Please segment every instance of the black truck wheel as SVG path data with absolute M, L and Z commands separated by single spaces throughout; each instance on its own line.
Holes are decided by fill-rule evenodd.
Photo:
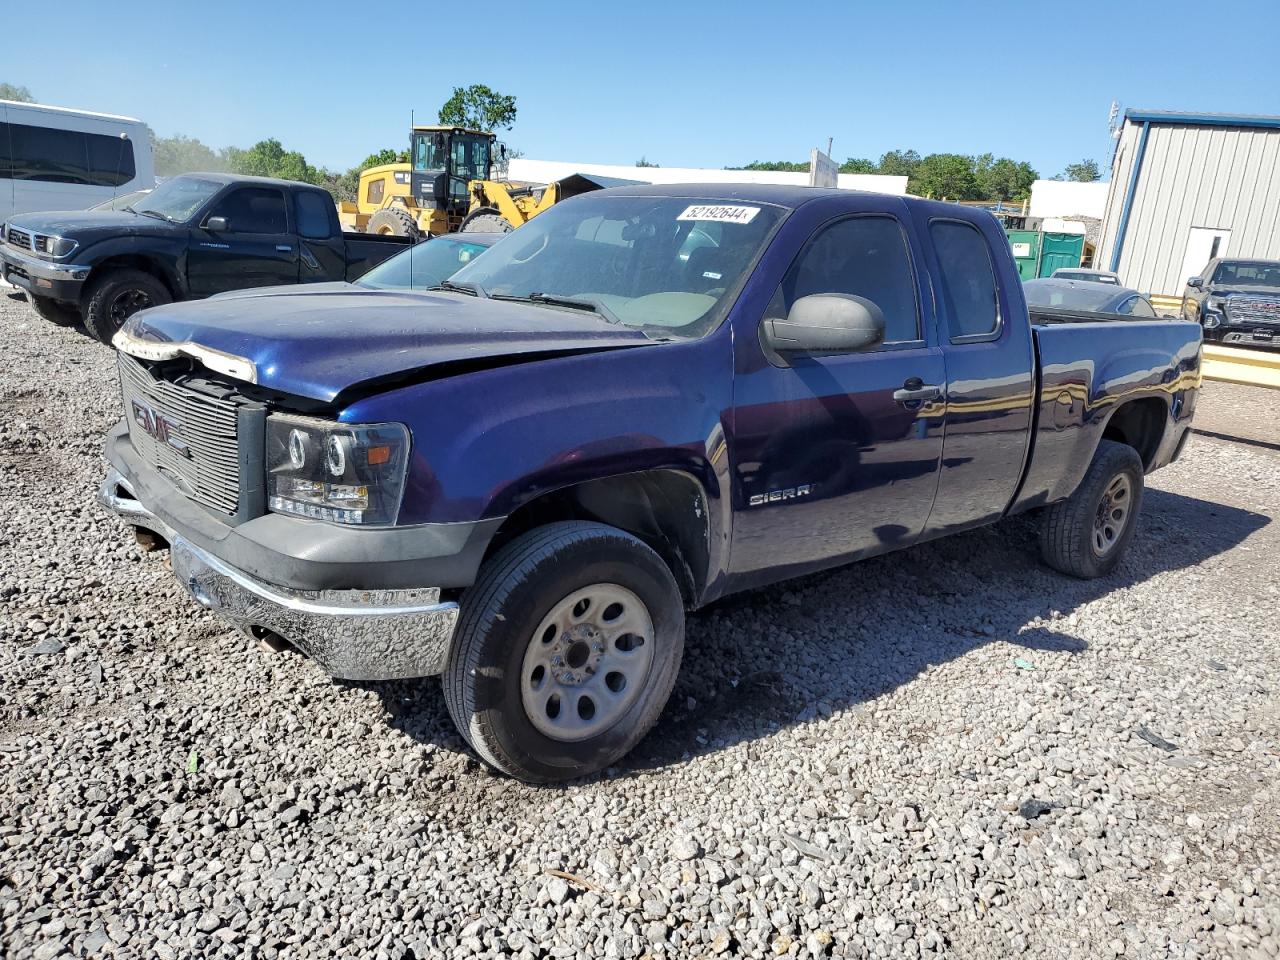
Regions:
M 410 212 L 402 207 L 393 206 L 376 211 L 369 219 L 366 232 L 372 234 L 402 236 L 409 237 L 416 243 L 420 238 L 421 232 L 416 221 Z
M 1042 516 L 1041 551 L 1044 561 L 1056 570 L 1083 579 L 1095 578 L 1111 572 L 1121 560 L 1134 534 L 1144 492 L 1144 469 L 1138 453 L 1126 444 L 1102 440 L 1086 475 L 1072 496 L 1045 509 Z
M 604 524 L 575 521 L 549 524 L 514 539 L 485 563 L 474 586 L 466 593 L 443 681 L 445 702 L 456 725 L 479 756 L 500 771 L 529 782 L 550 782 L 587 775 L 605 768 L 632 749 L 657 720 L 672 690 L 683 652 L 685 614 L 673 575 L 658 554 L 634 536 Z
M 92 279 L 85 293 L 84 305 L 84 324 L 89 333 L 105 344 L 110 345 L 115 334 L 133 314 L 143 309 L 171 302 L 172 298 L 163 283 L 152 275 L 136 269 L 122 268 L 112 270 Z
M 58 326 L 73 326 L 80 323 L 81 318 L 78 310 L 73 306 L 45 297 L 29 295 L 29 299 L 36 313 L 42 318 Z
M 459 232 L 466 233 L 510 233 L 513 229 L 512 224 L 507 220 L 494 208 L 480 208 L 467 215 L 460 226 Z

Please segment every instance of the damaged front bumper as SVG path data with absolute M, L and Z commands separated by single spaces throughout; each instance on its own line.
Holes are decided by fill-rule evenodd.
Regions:
M 265 582 L 229 565 L 177 533 L 138 500 L 124 475 L 112 468 L 99 491 L 99 501 L 131 525 L 155 532 L 170 544 L 174 576 L 195 599 L 250 636 L 278 635 L 307 655 L 334 677 L 352 680 L 379 680 L 436 675 L 443 671 L 459 610 L 457 602 L 441 600 L 439 588 L 294 591 Z

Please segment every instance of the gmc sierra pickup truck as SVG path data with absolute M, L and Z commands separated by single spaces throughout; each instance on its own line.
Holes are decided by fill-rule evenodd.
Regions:
M 1043 560 L 1071 576 L 1096 578 L 1116 568 L 1133 536 L 1147 473 L 1176 459 L 1188 437 L 1200 381 L 1200 328 L 1192 323 L 1052 311 L 1030 317 L 1007 240 L 991 215 L 953 204 L 846 191 L 770 186 L 697 185 L 614 188 L 563 202 L 501 240 L 433 291 L 254 291 L 137 313 L 116 338 L 125 419 L 108 436 L 101 501 L 134 526 L 143 545 L 170 549 L 173 572 L 196 599 L 251 636 L 290 643 L 338 678 L 377 679 L 443 674 L 444 699 L 461 732 L 488 764 L 527 781 L 551 781 L 594 772 L 624 756 L 653 724 L 669 695 L 682 657 L 685 613 L 730 593 L 895 550 L 1028 511 L 1040 512 Z
M 1205 268 L 1200 276 L 1189 278 L 1184 293 L 1181 313 L 1185 319 L 1200 322 L 1206 339 L 1238 344 L 1280 345 L 1280 260 L 1213 259 Z
M 331 195 L 319 187 L 299 182 L 220 174 L 196 174 L 174 177 L 123 209 L 15 215 L 0 230 L 0 276 L 25 291 L 38 315 L 63 326 L 82 322 L 91 334 L 108 344 L 129 316 L 140 309 L 232 290 L 268 285 L 353 280 L 410 244 L 409 238 L 343 233 Z

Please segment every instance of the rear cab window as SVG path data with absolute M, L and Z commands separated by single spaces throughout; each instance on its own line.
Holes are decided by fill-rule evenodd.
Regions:
M 949 336 L 952 343 L 980 342 L 998 339 L 1002 326 L 998 302 L 994 268 L 986 239 L 976 226 L 962 220 L 934 219 L 929 222 L 930 236 L 934 246 L 939 268 L 938 294 L 944 305 L 949 326 Z
M 328 239 L 336 234 L 336 209 L 327 194 L 308 190 L 299 190 L 295 196 L 295 218 L 298 234 L 305 239 Z

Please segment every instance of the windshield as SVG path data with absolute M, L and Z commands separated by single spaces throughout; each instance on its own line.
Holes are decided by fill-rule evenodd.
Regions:
M 486 244 L 468 241 L 459 237 L 441 237 L 413 246 L 381 264 L 357 281 L 357 285 L 375 289 L 405 289 L 424 290 L 438 285 L 488 249 Z
M 223 183 L 192 176 L 180 176 L 162 183 L 132 206 L 138 214 L 158 216 L 176 222 L 185 222 L 208 200 L 222 188 Z
M 1219 265 L 1212 282 L 1216 284 L 1280 287 L 1280 263 L 1256 262 L 1225 262 Z
M 1116 287 L 1092 282 L 1070 281 L 1064 282 L 1060 280 L 1030 280 L 1023 283 L 1027 303 L 1032 306 L 1057 307 L 1095 312 L 1108 312 L 1113 310 L 1119 296 Z
M 477 285 L 491 296 L 537 301 L 558 297 L 575 303 L 544 304 L 550 309 L 592 309 L 609 320 L 640 328 L 653 337 L 701 337 L 719 323 L 785 210 L 767 204 L 667 197 L 591 194 L 560 203 L 504 238 L 485 255 L 456 273 L 453 282 Z
M 149 190 L 141 190 L 124 194 L 91 206 L 89 210 L 121 210 L 128 206 L 136 206 L 138 202 L 150 192 Z

